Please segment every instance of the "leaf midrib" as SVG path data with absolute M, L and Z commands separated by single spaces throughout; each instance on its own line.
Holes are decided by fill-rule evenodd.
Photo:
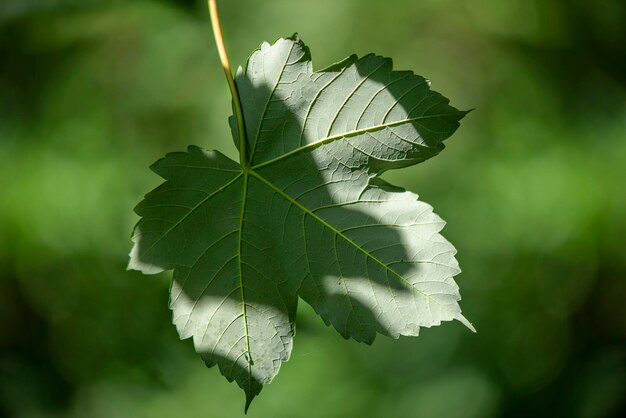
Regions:
M 169 228 L 156 240 L 146 249 L 140 253 L 140 257 L 144 256 L 150 251 L 162 240 L 171 232 L 179 226 L 186 219 L 199 208 L 217 194 L 225 190 L 237 181 L 244 174 L 243 170 L 242 172 L 214 191 L 210 193 L 198 203 L 193 207 L 179 220 L 175 223 Z
M 393 127 L 408 123 L 434 118 L 442 117 L 451 115 L 451 113 L 445 113 L 447 114 L 424 115 L 417 117 L 409 118 L 382 124 L 371 126 L 366 128 L 358 129 L 327 137 L 297 148 L 274 158 L 265 162 L 257 164 L 252 166 L 251 169 L 256 170 L 269 165 L 273 164 L 293 155 L 334 141 L 340 139 L 348 138 L 375 131 Z
M 242 314 L 244 323 L 245 341 L 245 352 L 248 354 L 246 359 L 248 364 L 249 386 L 251 379 L 251 368 L 253 361 L 250 349 L 248 322 L 245 293 L 244 288 L 244 280 L 242 258 L 243 228 L 248 190 L 249 176 L 245 169 L 243 172 L 243 192 L 238 232 L 238 251 L 237 251 L 240 293 L 242 304 Z
M 270 102 L 275 93 L 277 88 L 281 81 L 285 70 L 289 62 L 295 43 L 292 43 L 288 53 L 286 54 L 286 58 L 284 62 L 274 85 L 271 92 L 268 96 L 262 112 L 259 118 L 258 126 L 256 132 L 254 141 L 251 145 L 251 149 L 249 157 L 251 164 L 253 160 L 256 148 L 265 117 Z
M 247 169 L 247 173 L 261 181 L 265 185 L 302 211 L 304 213 L 310 216 L 314 219 L 350 244 L 369 258 L 391 273 L 427 300 L 432 301 L 443 309 L 451 314 L 455 319 L 459 316 L 454 312 L 449 310 L 446 306 L 441 304 L 435 299 L 417 287 L 372 254 L 363 248 L 333 226 L 294 199 L 261 175 L 253 169 Z

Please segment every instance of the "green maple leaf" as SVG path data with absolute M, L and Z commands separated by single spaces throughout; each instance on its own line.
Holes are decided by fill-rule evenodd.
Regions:
M 300 297 L 343 336 L 371 344 L 378 332 L 392 337 L 417 335 L 420 327 L 430 327 L 455 318 L 473 329 L 460 312 L 458 288 L 452 277 L 459 273 L 454 247 L 438 233 L 445 223 L 412 193 L 387 184 L 378 177 L 384 171 L 420 163 L 443 150 L 443 141 L 459 127 L 459 121 L 466 113 L 449 106 L 447 99 L 430 89 L 428 81 L 412 73 L 393 71 L 391 60 L 370 54 L 360 59 L 354 56 L 321 71 L 313 72 L 309 50 L 297 36 L 261 46 L 235 76 L 245 120 L 245 168 L 218 152 L 189 147 L 188 152 L 172 153 L 155 163 L 151 169 L 166 180 L 135 208 L 141 219 L 135 229 L 129 267 L 149 274 L 174 269 L 170 306 L 180 338 L 193 338 L 194 345 L 208 366 L 216 365 L 229 381 L 235 380 L 247 395 L 246 408 L 264 385 L 270 382 L 291 353 L 297 302 Z

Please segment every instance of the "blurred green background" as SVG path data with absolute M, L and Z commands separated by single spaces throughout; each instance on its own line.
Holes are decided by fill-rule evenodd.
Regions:
M 443 233 L 458 247 L 463 312 L 480 331 L 473 335 L 456 322 L 423 331 L 420 337 L 391 340 L 380 336 L 372 347 L 341 339 L 301 302 L 294 352 L 273 383 L 253 402 L 249 417 L 586 417 L 626 417 L 626 40 L 626 5 L 623 1 L 545 0 L 233 0 L 220 2 L 222 22 L 232 63 L 242 63 L 261 42 L 298 32 L 312 50 L 315 68 L 322 68 L 354 52 L 362 55 L 371 52 L 393 57 L 396 69 L 411 69 L 427 78 L 460 109 L 475 108 L 440 156 L 421 165 L 385 175 L 390 181 L 416 191 L 449 223 Z M 227 121 L 230 111 L 229 95 L 212 39 L 205 1 L 0 0 L 0 417 L 242 417 L 244 394 L 214 369 L 206 370 L 189 341 L 179 342 L 167 308 L 169 275 L 147 276 L 125 270 L 135 216 L 131 208 L 160 180 L 146 168 L 164 154 L 194 144 L 235 156 Z

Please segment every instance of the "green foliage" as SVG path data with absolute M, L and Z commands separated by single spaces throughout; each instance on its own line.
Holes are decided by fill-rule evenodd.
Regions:
M 246 391 L 246 408 L 263 387 L 270 382 L 291 353 L 298 296 L 310 304 L 328 325 L 332 325 L 342 336 L 371 344 L 378 332 L 393 337 L 418 335 L 419 329 L 455 319 L 474 329 L 460 313 L 458 288 L 452 277 L 459 273 L 454 247 L 438 233 L 445 223 L 412 193 L 389 185 L 378 176 L 387 170 L 419 164 L 443 150 L 443 141 L 454 133 L 465 113 L 449 106 L 447 99 L 430 89 L 428 81 L 407 71 L 393 71 L 391 60 L 373 55 L 353 57 L 314 73 L 308 49 L 297 36 L 278 40 L 273 46 L 265 43 L 249 59 L 245 71 L 240 68 L 236 78 L 245 120 L 245 140 L 241 152 L 242 166 L 218 152 L 189 147 L 188 152 L 170 153 L 151 168 L 166 181 L 136 206 L 141 219 L 135 229 L 129 267 L 149 274 L 174 269 L 170 306 L 181 338 L 190 338 L 208 366 L 218 365 L 223 375 Z M 235 144 L 240 144 L 237 129 L 233 129 Z
M 221 19 L 232 61 L 243 64 L 262 38 L 272 40 L 298 29 L 313 52 L 316 70 L 354 52 L 362 56 L 373 50 L 394 58 L 394 67 L 429 75 L 435 89 L 454 99 L 454 107 L 480 109 L 462 121 L 441 158 L 383 174 L 385 180 L 419 193 L 448 222 L 443 233 L 458 250 L 463 311 L 480 330 L 478 338 L 456 322 L 420 331 L 421 338 L 378 338 L 372 346 L 344 341 L 303 301 L 298 304 L 296 341 L 288 364 L 253 403 L 252 418 L 470 417 L 477 418 L 555 417 L 598 418 L 626 416 L 626 252 L 626 198 L 622 180 L 626 163 L 626 60 L 626 3 L 615 0 L 599 2 L 496 0 L 464 1 L 357 0 L 281 1 L 238 0 L 221 2 Z M 233 418 L 243 416 L 243 392 L 214 370 L 206 370 L 191 341 L 180 342 L 166 305 L 172 272 L 151 276 L 124 269 L 128 262 L 129 232 L 139 217 L 129 208 L 163 180 L 145 167 L 170 151 L 184 151 L 189 143 L 218 150 L 237 161 L 228 126 L 229 98 L 216 50 L 211 47 L 206 2 L 186 0 L 0 0 L 0 173 L 5 181 L 0 194 L 0 416 L 20 418 Z

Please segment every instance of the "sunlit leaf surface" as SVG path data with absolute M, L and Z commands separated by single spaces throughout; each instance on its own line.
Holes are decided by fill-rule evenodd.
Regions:
M 455 319 L 474 329 L 461 313 L 458 288 L 453 278 L 459 271 L 454 247 L 439 234 L 445 223 L 417 195 L 385 183 L 379 176 L 386 170 L 417 164 L 441 152 L 444 140 L 454 133 L 465 113 L 450 106 L 447 99 L 430 89 L 428 81 L 407 71 L 393 71 L 391 60 L 370 54 L 362 58 L 354 56 L 323 70 L 314 73 L 308 49 L 297 36 L 264 44 L 235 75 L 245 117 L 245 168 L 220 153 L 191 146 L 186 152 L 170 153 L 151 167 L 166 182 L 148 194 L 135 210 L 142 217 L 135 230 L 129 267 L 149 274 L 174 269 L 171 299 L 174 321 L 181 338 L 193 338 L 195 347 L 209 366 L 218 365 L 223 375 L 246 391 L 248 405 L 290 356 L 295 328 L 295 312 L 299 297 L 311 305 L 327 324 L 332 325 L 342 336 L 371 344 L 378 332 L 392 337 L 418 335 L 419 329 Z M 233 128 L 235 144 L 239 144 L 237 131 Z

